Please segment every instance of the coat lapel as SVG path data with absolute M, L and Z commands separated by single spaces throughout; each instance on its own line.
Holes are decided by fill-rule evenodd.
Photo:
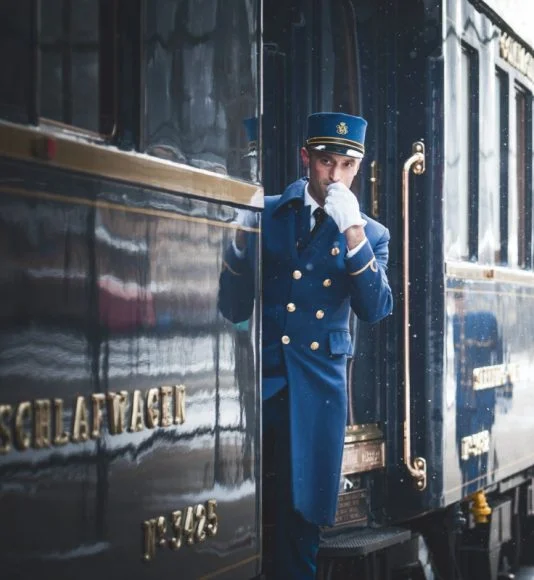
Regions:
M 299 255 L 297 245 L 300 242 L 303 246 L 305 231 L 303 228 L 303 217 L 306 210 L 304 206 L 304 189 L 306 181 L 303 178 L 290 185 L 281 196 L 275 205 L 273 211 L 273 222 L 279 224 L 277 238 L 272 241 L 277 246 L 282 245 L 286 253 L 289 249 L 290 260 L 295 264 L 299 259 Z
M 310 240 L 310 228 L 309 228 L 311 212 L 310 207 L 304 205 L 297 211 L 296 220 L 296 246 L 299 257 L 306 248 Z
M 299 208 L 294 207 L 298 202 L 285 205 L 273 214 L 269 228 L 269 235 L 264 238 L 264 250 L 285 262 L 296 263 L 299 258 L 297 248 L 299 222 L 298 218 Z

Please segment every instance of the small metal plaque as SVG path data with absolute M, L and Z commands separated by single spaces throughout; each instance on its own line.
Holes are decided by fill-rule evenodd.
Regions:
M 356 491 L 343 492 L 339 494 L 337 511 L 336 514 L 335 525 L 340 525 L 356 523 L 367 524 L 367 494 L 365 489 L 355 490 Z
M 375 440 L 373 441 L 364 441 L 345 444 L 344 448 L 342 466 L 342 474 L 345 475 L 364 472 L 385 467 L 385 445 L 383 440 Z

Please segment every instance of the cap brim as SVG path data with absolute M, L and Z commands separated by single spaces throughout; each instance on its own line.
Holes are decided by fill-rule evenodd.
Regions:
M 359 159 L 363 158 L 364 154 L 360 151 L 340 145 L 330 144 L 308 144 L 307 147 L 312 150 L 332 153 Z

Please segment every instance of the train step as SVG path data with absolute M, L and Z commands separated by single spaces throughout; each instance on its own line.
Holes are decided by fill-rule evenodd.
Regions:
M 322 539 L 319 548 L 319 557 L 326 559 L 342 558 L 363 556 L 406 541 L 410 540 L 411 536 L 411 530 L 398 527 L 390 527 L 386 528 L 352 528 L 326 533 Z

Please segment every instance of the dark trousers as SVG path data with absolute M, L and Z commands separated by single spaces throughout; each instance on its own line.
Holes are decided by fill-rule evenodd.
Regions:
M 304 519 L 300 514 L 293 509 L 291 484 L 288 391 L 284 389 L 263 402 L 263 504 L 264 540 L 263 544 L 264 560 L 264 575 L 269 580 L 314 580 L 316 571 L 316 560 L 319 542 L 320 528 Z

